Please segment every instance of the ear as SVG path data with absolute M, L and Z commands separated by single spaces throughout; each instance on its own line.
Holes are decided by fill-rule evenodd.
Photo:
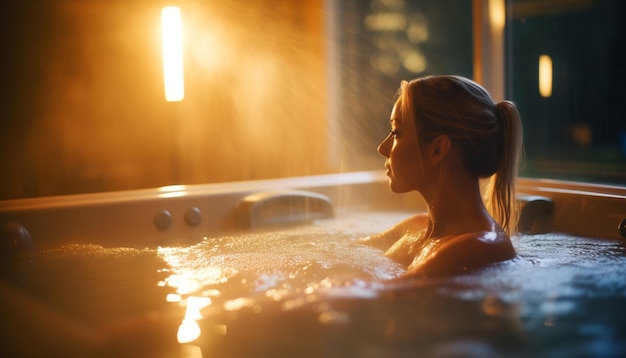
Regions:
M 446 135 L 440 135 L 433 139 L 430 145 L 430 151 L 429 151 L 431 162 L 434 165 L 441 163 L 446 157 L 450 151 L 451 147 L 451 142 L 450 138 Z

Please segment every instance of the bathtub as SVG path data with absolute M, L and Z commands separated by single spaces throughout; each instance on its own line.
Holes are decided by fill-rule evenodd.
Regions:
M 520 259 L 440 281 L 385 281 L 398 268 L 381 261 L 386 271 L 368 272 L 357 280 L 346 278 L 354 268 L 324 272 L 322 276 L 301 272 L 314 266 L 317 255 L 278 271 L 279 276 L 233 274 L 227 280 L 220 269 L 254 251 L 211 257 L 218 247 L 234 243 L 261 251 L 269 248 L 257 242 L 263 239 L 290 241 L 304 250 L 288 259 L 301 259 L 308 246 L 318 253 L 331 248 L 357 266 L 362 257 L 350 258 L 351 245 L 313 248 L 310 237 L 347 239 L 386 227 L 411 213 L 426 209 L 416 194 L 395 195 L 388 190 L 384 172 L 360 172 L 221 184 L 171 186 L 154 189 L 1 201 L 3 348 L 9 353 L 48 353 L 81 356 L 97 345 L 97 352 L 105 356 L 617 356 L 626 353 L 626 285 L 622 283 L 626 271 L 622 240 L 626 237 L 626 187 L 523 178 L 518 183 L 518 201 L 521 203 L 520 236 L 513 243 L 520 246 Z M 216 280 L 182 292 L 174 271 L 180 274 L 184 259 L 195 261 L 195 271 L 207 278 L 219 271 Z M 185 324 L 199 333 L 190 338 L 180 337 Z M 293 282 L 287 276 L 299 276 L 301 283 Z M 333 271 L 341 280 L 328 280 Z M 52 265 L 55 272 L 48 277 L 46 270 Z
M 26 229 L 35 246 L 42 248 L 69 242 L 75 243 L 84 242 L 101 244 L 107 246 L 130 245 L 157 245 L 164 241 L 196 238 L 241 229 L 237 219 L 250 214 L 242 207 L 248 197 L 254 194 L 264 193 L 277 198 L 299 198 L 317 202 L 328 200 L 334 208 L 345 211 L 402 210 L 425 211 L 424 203 L 414 195 L 395 195 L 387 189 L 387 179 L 383 172 L 357 172 L 352 173 L 203 185 L 177 185 L 151 189 L 0 201 L 0 223 L 17 223 Z M 540 213 L 528 213 L 521 221 L 532 220 L 536 231 L 560 232 L 580 236 L 624 239 L 626 212 L 626 188 L 622 187 L 541 179 L 520 178 L 518 182 L 518 191 L 523 204 L 533 201 L 541 206 Z M 318 215 L 333 215 L 323 210 L 310 213 L 313 220 Z M 294 213 L 286 213 L 289 220 L 297 220 Z M 257 201 L 272 201 L 268 197 L 253 199 Z

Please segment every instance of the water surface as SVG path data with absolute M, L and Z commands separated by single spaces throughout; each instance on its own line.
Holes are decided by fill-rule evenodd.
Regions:
M 622 242 L 570 236 L 556 233 L 515 237 L 513 241 L 518 253 L 517 259 L 444 279 L 420 279 L 388 280 L 402 276 L 404 268 L 383 256 L 381 251 L 359 243 L 360 238 L 384 229 L 408 215 L 403 213 L 378 213 L 317 222 L 315 226 L 205 238 L 193 245 L 140 249 L 132 248 L 105 248 L 93 245 L 70 245 L 34 253 L 28 270 L 19 277 L 20 286 L 61 312 L 80 321 L 96 324 L 147 311 L 172 312 L 180 316 L 177 340 L 202 351 L 204 356 L 405 357 L 536 357 L 617 357 L 626 354 L 626 258 Z

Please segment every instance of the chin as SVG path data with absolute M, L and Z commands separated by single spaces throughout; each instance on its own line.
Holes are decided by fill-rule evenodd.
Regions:
M 389 188 L 392 192 L 397 193 L 399 194 L 408 192 L 409 190 L 402 187 L 396 184 L 391 180 L 389 182 Z

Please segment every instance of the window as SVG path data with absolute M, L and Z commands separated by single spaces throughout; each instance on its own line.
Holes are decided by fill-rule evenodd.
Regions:
M 621 105 L 626 97 L 626 55 L 625 28 L 620 18 L 626 11 L 626 3 L 622 1 L 605 0 L 591 1 L 544 1 L 508 0 L 509 21 L 506 32 L 506 84 L 507 96 L 517 103 L 521 113 L 525 129 L 525 145 L 527 159 L 521 175 L 605 183 L 626 184 L 626 116 Z M 542 97 L 539 91 L 539 59 L 542 54 L 552 58 L 553 71 L 552 92 L 550 96 Z
M 621 103 L 626 97 L 626 32 L 618 17 L 626 12 L 626 2 L 607 0 L 566 0 L 554 1 L 506 0 L 507 21 L 504 36 L 504 96 L 517 104 L 524 124 L 526 157 L 519 174 L 526 176 L 626 184 L 626 115 L 621 109 Z M 349 0 L 338 2 L 335 7 L 338 31 L 337 52 L 341 55 L 337 73 L 340 121 L 346 142 L 352 144 L 343 150 L 346 167 L 360 169 L 378 169 L 382 162 L 375 150 L 376 144 L 386 134 L 393 96 L 401 80 L 432 74 L 457 74 L 472 78 L 473 74 L 472 0 L 423 1 Z M 541 55 L 552 62 L 551 93 L 543 97 L 539 89 L 539 64 Z

